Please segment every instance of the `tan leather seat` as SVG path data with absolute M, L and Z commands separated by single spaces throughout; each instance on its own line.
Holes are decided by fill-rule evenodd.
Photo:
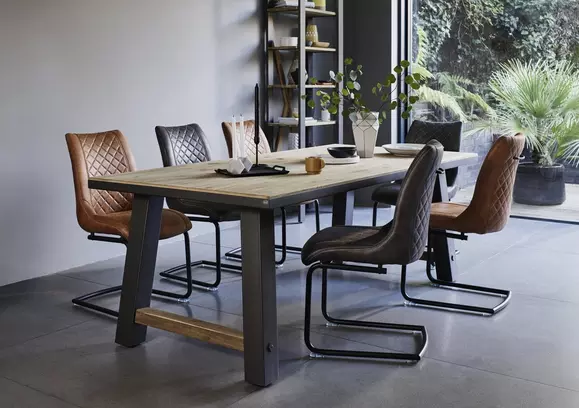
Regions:
M 71 159 L 75 190 L 77 217 L 80 227 L 89 233 L 118 235 L 128 241 L 132 206 L 132 194 L 89 189 L 87 180 L 91 177 L 110 175 L 128 172 L 137 170 L 125 136 L 118 130 L 104 132 L 89 134 L 81 134 L 67 133 L 66 139 Z M 163 209 L 162 216 L 160 239 L 165 239 L 177 236 L 191 230 L 191 221 L 183 214 L 175 210 Z
M 509 219 L 515 178 L 520 156 L 524 147 L 525 139 L 523 135 L 519 134 L 513 136 L 502 136 L 495 142 L 486 157 L 480 171 L 471 203 L 467 205 L 445 202 L 431 204 L 430 229 L 457 231 L 455 232 L 484 234 L 497 232 L 503 229 Z

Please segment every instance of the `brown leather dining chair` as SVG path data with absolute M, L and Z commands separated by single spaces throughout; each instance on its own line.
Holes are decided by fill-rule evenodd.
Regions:
M 507 290 L 490 288 L 444 281 L 436 279 L 431 274 L 431 257 L 430 234 L 443 234 L 451 238 L 467 240 L 467 234 L 487 234 L 501 231 L 505 226 L 509 218 L 510 214 L 514 183 L 516 172 L 525 142 L 524 135 L 518 134 L 514 136 L 502 136 L 496 140 L 484 161 L 479 174 L 472 199 L 469 205 L 449 202 L 441 202 L 433 203 L 430 218 L 430 231 L 427 249 L 427 264 L 426 273 L 430 282 L 441 287 L 463 290 L 496 296 L 504 298 L 500 304 L 491 308 L 413 298 L 408 295 L 405 290 L 405 282 L 401 285 L 402 292 L 406 300 L 412 304 L 481 313 L 491 316 L 506 307 L 511 297 L 511 292 Z
M 88 183 L 89 177 L 112 175 L 136 170 L 135 162 L 125 137 L 119 130 L 87 134 L 66 133 L 66 140 L 71 160 L 76 202 L 76 212 L 79 226 L 89 234 L 88 239 L 94 241 L 128 244 L 133 194 L 90 189 Z M 191 223 L 186 216 L 176 210 L 164 209 L 162 213 L 160 239 L 167 239 L 183 234 L 185 239 L 185 251 L 188 282 L 186 294 L 179 294 L 153 289 L 154 294 L 176 299 L 180 301 L 187 301 L 192 292 L 190 260 L 189 237 L 188 232 L 191 228 Z M 78 297 L 72 300 L 73 304 L 113 316 L 118 317 L 118 311 L 87 302 L 91 299 L 121 291 L 122 286 L 116 286 Z
M 313 236 L 305 244 L 302 253 L 302 262 L 306 265 L 311 265 L 306 278 L 306 297 L 304 331 L 305 344 L 314 354 L 348 357 L 389 359 L 419 361 L 427 345 L 427 333 L 424 326 L 345 319 L 330 316 L 327 305 L 328 277 L 328 270 L 342 270 L 380 274 L 386 273 L 381 264 L 402 265 L 401 281 L 406 279 L 406 266 L 420 260 L 427 241 L 428 223 L 436 176 L 443 154 L 443 147 L 438 141 L 429 141 L 413 161 L 401 185 L 392 222 L 380 228 L 365 226 L 337 226 L 324 229 Z M 418 351 L 413 353 L 364 351 L 320 348 L 313 345 L 310 338 L 311 324 L 312 275 L 318 269 L 322 271 L 321 304 L 322 315 L 332 325 L 343 326 L 363 327 L 422 334 L 421 346 Z
M 259 128 L 260 136 L 260 143 L 256 146 L 254 141 L 255 133 L 255 120 L 245 120 L 244 125 L 245 133 L 244 138 L 246 151 L 249 158 L 252 159 L 256 156 L 256 150 L 261 155 L 271 153 L 271 148 L 265 134 L 261 128 Z M 276 249 L 281 250 L 281 259 L 276 261 L 276 264 L 283 264 L 286 258 L 288 252 L 301 253 L 302 248 L 287 245 L 287 213 L 285 208 L 281 208 L 282 224 L 282 245 L 276 245 Z M 232 126 L 230 122 L 222 122 L 222 128 L 228 150 L 229 158 L 233 157 L 233 141 L 234 139 Z M 320 209 L 318 200 L 312 200 L 301 204 L 314 204 L 315 208 L 315 213 L 316 231 L 320 231 Z M 240 260 L 241 256 L 239 253 L 241 249 L 237 248 L 236 250 L 231 251 L 226 254 L 226 258 L 235 259 Z

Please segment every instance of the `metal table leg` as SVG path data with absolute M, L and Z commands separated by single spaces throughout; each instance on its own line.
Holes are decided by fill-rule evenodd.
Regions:
M 243 295 L 243 322 L 244 344 L 245 380 L 252 384 L 264 387 L 269 385 L 277 380 L 279 373 L 278 338 L 276 294 L 276 283 L 274 245 L 274 215 L 273 210 L 243 210 L 241 217 L 241 232 L 243 259 L 242 287 Z
M 453 281 L 453 275 L 456 269 L 455 252 L 454 240 L 442 234 L 432 234 L 431 242 L 433 250 L 433 257 L 436 267 L 437 278 L 440 280 L 451 282 Z M 446 174 L 443 172 L 439 172 L 434 192 L 434 202 L 449 202 L 446 178 Z
M 332 224 L 333 226 L 346 225 L 352 225 L 353 221 L 353 217 L 355 196 L 355 191 L 349 191 L 345 193 L 340 193 L 333 196 Z
M 137 309 L 150 306 L 160 230 L 162 208 L 164 199 L 160 197 L 134 195 L 132 214 L 130 225 L 130 236 L 127 248 L 116 334 L 116 342 L 127 347 L 134 347 L 145 341 L 147 327 L 135 323 L 135 314 Z

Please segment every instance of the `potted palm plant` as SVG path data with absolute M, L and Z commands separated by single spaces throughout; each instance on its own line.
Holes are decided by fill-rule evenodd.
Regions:
M 413 92 L 419 90 L 424 82 L 422 75 L 418 73 L 403 75 L 406 69 L 410 67 L 409 61 L 403 60 L 388 74 L 383 82 L 377 82 L 372 89 L 372 93 L 380 98 L 380 106 L 375 110 L 369 108 L 362 96 L 362 87 L 359 80 L 363 74 L 363 65 L 355 65 L 352 58 L 345 58 L 344 63 L 344 72 L 329 72 L 329 76 L 335 85 L 343 83 L 343 88 L 341 92 L 336 91 L 328 92 L 319 90 L 315 93 L 319 100 L 309 99 L 307 95 L 302 95 L 302 98 L 308 100 L 307 104 L 312 109 L 316 107 L 316 102 L 323 109 L 334 115 L 343 107 L 343 116 L 349 118 L 352 123 L 354 138 L 358 154 L 362 158 L 371 158 L 374 154 L 379 127 L 388 116 L 388 112 L 400 108 L 404 119 L 409 118 L 413 105 L 419 100 L 419 96 L 396 92 L 399 80 L 403 80 Z M 314 85 L 318 82 L 316 78 L 310 78 L 310 84 Z
M 516 60 L 501 65 L 500 69 L 491 76 L 489 84 L 492 95 L 496 102 L 496 107 L 491 117 L 491 127 L 502 134 L 525 134 L 529 157 L 520 164 L 517 171 L 514 194 L 515 202 L 534 205 L 556 205 L 565 202 L 564 164 L 576 165 L 579 159 L 579 77 L 576 69 L 570 63 L 562 62 L 551 64 L 547 62 L 523 62 Z

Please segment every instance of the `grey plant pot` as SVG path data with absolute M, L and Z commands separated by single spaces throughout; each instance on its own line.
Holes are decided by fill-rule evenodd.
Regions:
M 514 189 L 513 198 L 516 203 L 531 205 L 560 205 L 566 200 L 566 194 L 564 176 L 565 167 L 561 164 L 557 164 L 552 166 L 543 166 L 532 163 L 521 163 L 517 171 Z

